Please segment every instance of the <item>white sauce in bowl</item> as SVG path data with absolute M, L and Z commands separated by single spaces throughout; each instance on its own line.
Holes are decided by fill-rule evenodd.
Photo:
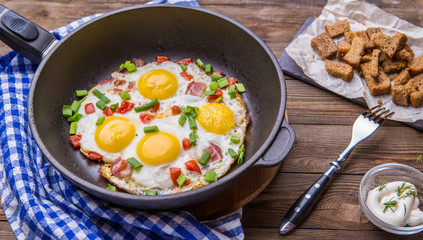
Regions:
M 417 190 L 413 184 L 406 182 L 396 181 L 385 184 L 383 184 L 373 190 L 369 191 L 366 203 L 367 206 L 373 214 L 385 222 L 397 226 L 415 226 L 423 223 L 423 212 L 418 208 L 419 204 L 419 200 L 417 197 Z

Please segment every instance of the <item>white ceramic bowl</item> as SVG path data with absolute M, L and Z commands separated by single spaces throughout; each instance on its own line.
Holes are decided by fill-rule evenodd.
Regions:
M 408 182 L 414 185 L 417 189 L 418 194 L 417 197 L 420 201 L 419 209 L 423 210 L 423 173 L 416 169 L 402 164 L 389 163 L 376 166 L 367 172 L 361 181 L 358 196 L 359 201 L 362 211 L 371 222 L 378 227 L 388 232 L 400 235 L 409 235 L 418 233 L 423 231 L 423 224 L 412 227 L 400 227 L 389 224 L 383 221 L 374 215 L 366 205 L 366 201 L 368 192 L 380 185 L 383 181 L 387 183 L 395 181 L 401 181 Z

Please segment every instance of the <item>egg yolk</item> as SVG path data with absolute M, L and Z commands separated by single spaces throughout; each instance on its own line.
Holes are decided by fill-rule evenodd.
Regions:
M 234 114 L 230 108 L 223 104 L 217 103 L 213 103 L 202 106 L 199 110 L 196 119 L 205 130 L 212 133 L 223 135 L 227 133 L 235 124 Z
M 138 80 L 138 89 L 141 95 L 147 98 L 152 100 L 156 98 L 160 100 L 166 99 L 172 97 L 176 92 L 178 88 L 178 84 L 177 79 L 175 75 L 165 70 L 161 69 L 158 69 L 147 72 Z
M 141 139 L 137 146 L 137 153 L 142 162 L 152 165 L 158 165 L 169 162 L 174 161 L 178 156 L 180 152 L 180 144 L 177 138 L 169 133 L 163 132 L 159 132 L 155 133 L 150 133 Z
M 135 134 L 135 128 L 133 124 L 127 119 L 122 117 L 110 117 L 105 120 L 96 130 L 95 135 L 95 140 L 100 149 L 109 152 L 113 153 L 118 152 L 125 148 L 132 140 Z

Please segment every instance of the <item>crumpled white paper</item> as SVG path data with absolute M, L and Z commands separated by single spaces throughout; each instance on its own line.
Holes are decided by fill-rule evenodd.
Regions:
M 391 36 L 398 32 L 405 33 L 408 37 L 408 44 L 413 50 L 417 57 L 423 54 L 423 29 L 407 22 L 375 6 L 362 1 L 348 0 L 329 0 L 327 4 L 322 11 L 321 15 L 302 33 L 293 41 L 289 45 L 286 49 L 287 54 L 300 66 L 306 75 L 322 86 L 332 91 L 351 99 L 363 97 L 366 101 L 368 106 L 372 107 L 378 104 L 378 100 L 382 100 L 384 107 L 396 113 L 389 119 L 406 122 L 412 122 L 423 119 L 423 108 L 404 107 L 396 105 L 392 102 L 390 94 L 381 96 L 372 96 L 369 92 L 365 79 L 360 77 L 356 69 L 353 79 L 348 83 L 327 73 L 325 69 L 325 62 L 310 46 L 311 39 L 325 31 L 324 25 L 346 20 L 350 23 L 351 31 L 359 31 L 371 27 L 380 27 L 382 32 Z M 346 41 L 344 37 L 337 37 L 334 42 Z

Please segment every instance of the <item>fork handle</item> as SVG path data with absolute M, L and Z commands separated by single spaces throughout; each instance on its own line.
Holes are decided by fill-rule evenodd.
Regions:
M 289 232 L 306 217 L 319 198 L 324 189 L 329 181 L 331 176 L 334 171 L 329 171 L 324 174 L 311 186 L 300 196 L 290 208 L 286 214 L 280 225 L 279 233 L 283 235 Z

